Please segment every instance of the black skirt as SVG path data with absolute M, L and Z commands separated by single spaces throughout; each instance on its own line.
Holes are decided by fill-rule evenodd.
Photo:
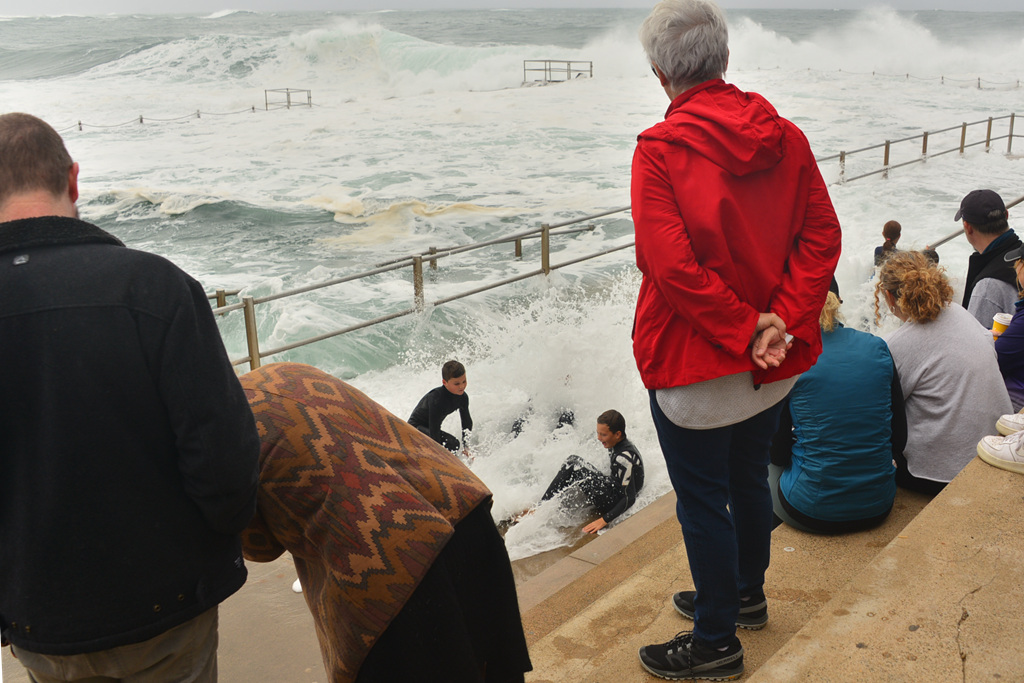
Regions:
M 402 609 L 371 649 L 357 676 L 357 683 L 390 683 L 396 681 L 451 683 L 522 683 L 525 672 L 532 669 L 522 627 L 513 575 L 505 546 L 490 516 L 491 502 L 489 498 L 455 526 L 455 532 Z

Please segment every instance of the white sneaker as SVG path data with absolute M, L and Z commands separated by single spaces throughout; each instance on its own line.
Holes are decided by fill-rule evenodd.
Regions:
M 1003 415 L 997 420 L 996 427 L 1000 434 L 1007 436 L 1018 432 L 1024 430 L 1024 413 L 1014 413 L 1016 414 Z
M 1008 436 L 985 436 L 979 443 L 977 447 L 977 453 L 982 460 L 993 466 L 1010 471 L 1024 474 L 1024 431 L 1020 431 Z

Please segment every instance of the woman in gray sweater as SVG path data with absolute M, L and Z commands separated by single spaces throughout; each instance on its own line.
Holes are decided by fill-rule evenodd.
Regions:
M 953 290 L 943 270 L 919 253 L 909 251 L 893 254 L 881 267 L 875 291 L 876 323 L 880 315 L 880 298 L 903 324 L 886 339 L 900 378 L 906 408 L 908 435 L 903 457 L 897 456 L 896 482 L 901 487 L 931 494 L 937 493 L 975 456 L 977 442 L 991 431 L 992 425 L 1004 413 L 1013 412 L 999 369 L 991 334 L 961 306 L 952 302 Z

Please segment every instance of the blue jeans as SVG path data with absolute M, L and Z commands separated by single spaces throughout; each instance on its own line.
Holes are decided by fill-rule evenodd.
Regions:
M 695 591 L 694 639 L 709 647 L 723 647 L 733 642 L 741 597 L 760 602 L 763 598 L 764 573 L 769 565 L 773 507 L 768 481 L 769 447 L 778 425 L 782 402 L 742 422 L 725 427 L 703 430 L 682 428 L 671 422 L 660 409 L 654 391 L 650 391 L 651 410 L 669 475 L 677 496 L 677 515 L 681 526 Z

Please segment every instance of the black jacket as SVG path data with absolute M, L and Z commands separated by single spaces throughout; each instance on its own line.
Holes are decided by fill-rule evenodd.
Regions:
M 90 224 L 70 218 L 46 217 L 0 223 L 0 444 L 0 626 L 6 639 L 25 650 L 48 654 L 92 652 L 151 638 L 206 611 L 236 591 L 246 581 L 238 534 L 254 514 L 259 443 L 252 414 L 225 351 L 208 302 L 200 284 L 162 257 L 125 248 L 117 239 Z
M 1004 255 L 1008 252 L 1022 246 L 1022 240 L 1013 233 L 994 247 L 996 249 L 988 249 L 983 253 L 973 252 L 969 258 L 969 264 L 962 306 L 968 309 L 973 290 L 978 281 L 988 278 L 994 278 L 1016 287 L 1016 273 L 1009 263 L 1005 262 Z

